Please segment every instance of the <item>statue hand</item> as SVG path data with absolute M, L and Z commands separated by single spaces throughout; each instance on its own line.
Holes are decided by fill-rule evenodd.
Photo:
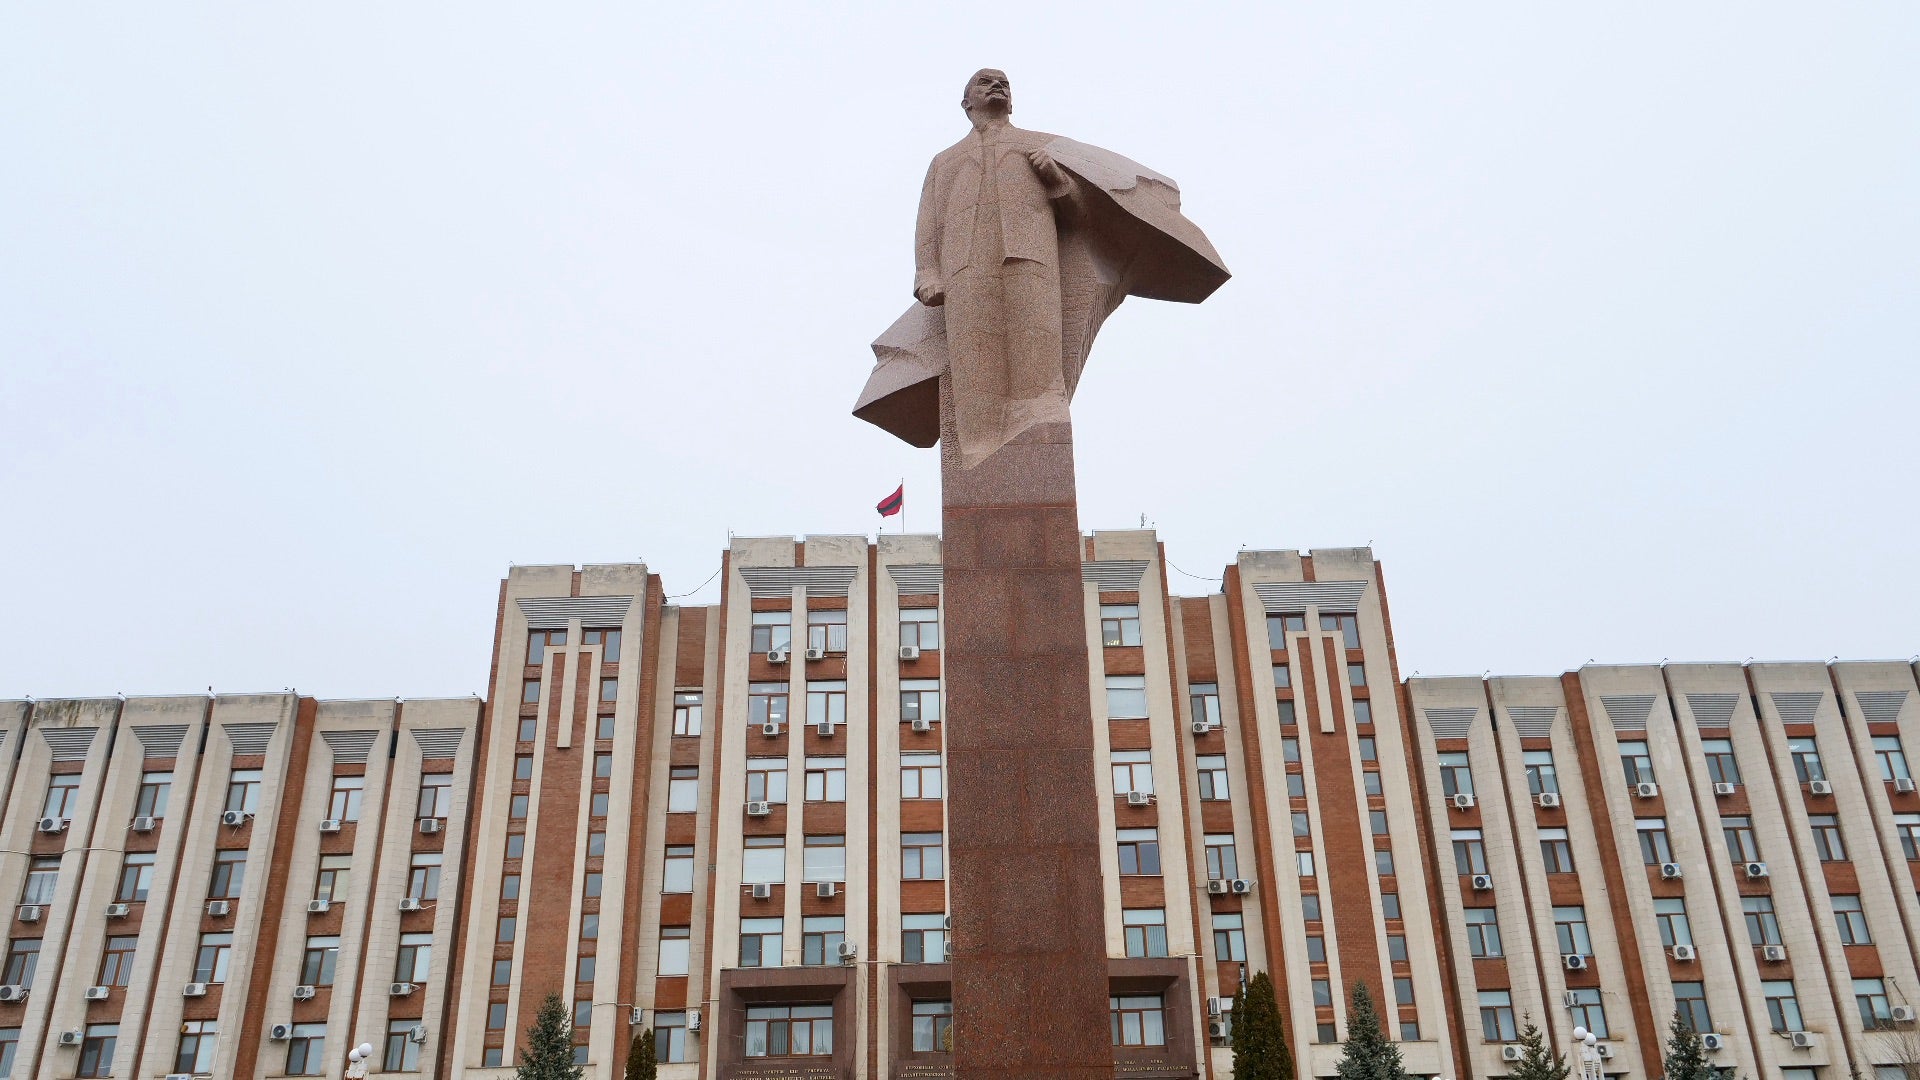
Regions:
M 916 288 L 914 293 L 915 297 L 921 304 L 931 307 L 936 307 L 944 305 L 944 288 L 937 284 L 926 284 Z
M 1044 183 L 1051 188 L 1060 188 L 1068 186 L 1070 182 L 1069 176 L 1045 148 L 1037 148 L 1028 152 L 1028 158 L 1035 171 Z

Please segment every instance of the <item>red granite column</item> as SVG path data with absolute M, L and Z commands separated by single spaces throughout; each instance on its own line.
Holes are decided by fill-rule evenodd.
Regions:
M 957 1080 L 987 1077 L 1109 1079 L 1113 1076 L 1088 662 L 1070 426 L 1055 423 L 1034 428 L 971 470 L 960 469 L 952 437 L 943 438 L 943 536 L 948 824 L 950 912 L 954 928 L 954 1061 Z M 953 432 L 946 380 L 942 379 L 943 434 Z

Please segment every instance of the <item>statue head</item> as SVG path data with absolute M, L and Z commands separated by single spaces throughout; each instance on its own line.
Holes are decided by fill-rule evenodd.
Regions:
M 989 116 L 1005 117 L 1012 113 L 1012 101 L 1010 83 L 1005 73 L 997 69 L 981 69 L 968 79 L 963 94 L 962 107 L 972 118 L 980 119 Z

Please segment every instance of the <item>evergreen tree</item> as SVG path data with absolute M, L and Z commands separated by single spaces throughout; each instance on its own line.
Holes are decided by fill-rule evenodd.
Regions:
M 1272 981 L 1267 973 L 1257 974 L 1236 993 L 1231 1019 L 1231 1046 L 1234 1057 L 1233 1080 L 1294 1080 L 1294 1065 L 1285 1037 L 1285 1029 Z
M 1363 982 L 1356 981 L 1351 992 L 1348 1014 L 1348 1036 L 1336 1071 L 1341 1080 L 1409 1080 L 1398 1048 L 1385 1037 L 1369 991 Z
M 1699 1034 L 1682 1014 L 1676 1011 L 1670 1024 L 1670 1035 L 1664 1062 L 1665 1080 L 1714 1080 L 1717 1071 L 1708 1062 L 1705 1049 Z
M 527 1042 L 520 1050 L 520 1063 L 517 1069 L 517 1080 L 581 1080 L 583 1069 L 574 1063 L 570 1020 L 564 1000 L 556 993 L 549 993 L 543 1002 L 533 1023 L 527 1032 Z
M 1565 1055 L 1554 1056 L 1549 1053 L 1544 1036 L 1528 1014 L 1522 1016 L 1522 1026 L 1519 1032 L 1519 1043 L 1522 1048 L 1522 1058 L 1511 1067 L 1509 1074 L 1510 1080 L 1568 1080 L 1572 1068 Z
M 657 1057 L 655 1033 L 652 1028 L 648 1028 L 633 1038 L 629 1051 L 623 1080 L 657 1080 Z

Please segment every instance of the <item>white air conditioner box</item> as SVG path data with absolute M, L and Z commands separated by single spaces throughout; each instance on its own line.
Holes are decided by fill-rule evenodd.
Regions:
M 208 901 L 207 908 L 207 914 L 212 917 L 220 918 L 229 916 L 233 910 L 231 900 L 217 899 Z
M 138 816 L 133 818 L 129 826 L 131 831 L 144 833 L 153 831 L 157 825 L 157 819 L 152 816 Z
M 765 900 L 771 898 L 771 883 L 754 883 L 750 886 L 751 892 L 752 899 Z
M 702 1013 L 698 1010 L 688 1010 L 686 1014 L 686 1029 L 690 1032 L 696 1032 L 702 1029 Z
M 1559 792 L 1541 792 L 1536 798 L 1537 803 L 1539 807 L 1548 809 L 1559 808 L 1561 804 L 1561 796 Z
M 1723 797 L 1730 796 L 1736 793 L 1738 785 L 1728 782 L 1720 782 L 1713 785 L 1715 797 Z
M 837 883 L 829 881 L 816 883 L 816 895 L 818 898 L 825 899 L 831 898 L 837 895 Z
M 1889 1020 L 1895 1023 L 1913 1023 L 1916 1018 L 1916 1007 L 1908 1005 L 1895 1005 L 1891 1007 Z
M 1476 800 L 1472 794 L 1460 793 L 1452 796 L 1451 801 L 1453 808 L 1457 810 L 1465 810 L 1473 808 Z
M 286 1041 L 290 1039 L 292 1034 L 292 1024 L 274 1024 L 269 1027 L 269 1039 L 273 1041 Z
M 761 817 L 770 815 L 772 806 L 770 801 L 751 801 L 746 804 L 745 812 L 748 817 Z
M 1697 956 L 1695 946 L 1688 944 L 1675 944 L 1671 949 L 1672 958 L 1676 961 L 1689 962 L 1696 960 Z
M 1724 1049 L 1725 1045 L 1725 1037 L 1718 1033 L 1709 1032 L 1700 1034 L 1703 1049 L 1712 1052 Z
M 1648 782 L 1640 782 L 1635 785 L 1634 790 L 1635 795 L 1640 798 L 1652 798 L 1659 796 L 1659 788 L 1656 783 Z
M 421 834 L 435 834 L 441 832 L 444 827 L 444 821 L 438 818 L 424 818 L 419 821 L 418 830 Z
M 319 824 L 319 831 L 322 833 L 337 833 L 341 831 L 342 823 L 340 819 L 323 819 Z
M 59 1033 L 58 1042 L 60 1046 L 77 1046 L 82 1044 L 85 1038 L 83 1030 L 67 1030 Z
M 920 646 L 915 645 L 901 645 L 898 650 L 898 658 L 903 661 L 910 661 L 919 659 L 921 654 Z
M 93 1001 L 107 1000 L 110 995 L 110 986 L 89 986 L 83 993 L 84 1000 Z
M 16 1002 L 25 1000 L 29 992 L 29 988 L 21 985 L 0 985 L 0 1002 Z
M 820 721 L 817 726 L 817 731 L 818 735 L 824 738 L 829 738 L 833 736 L 835 732 L 835 725 L 830 721 Z
M 1822 780 L 1814 780 L 1809 783 L 1810 794 L 1817 796 L 1831 796 L 1833 792 L 1831 781 Z
M 1767 864 L 1755 861 L 1744 864 L 1745 875 L 1750 879 L 1757 879 L 1770 877 Z
M 1501 1052 L 1502 1060 L 1512 1062 L 1516 1062 L 1521 1060 L 1523 1055 L 1523 1049 L 1519 1045 L 1502 1045 Z
M 929 732 L 931 729 L 931 720 L 923 718 L 918 718 L 911 721 L 911 730 L 917 732 Z
M 787 649 L 776 649 L 769 651 L 766 655 L 767 661 L 772 664 L 784 664 L 788 662 L 789 652 Z
M 293 988 L 292 995 L 293 999 L 297 1001 L 313 999 L 317 993 L 316 987 L 312 985 L 298 985 Z
M 1562 954 L 1563 965 L 1566 969 L 1572 971 L 1585 970 L 1588 966 L 1588 957 L 1583 954 Z
M 127 903 L 113 903 L 106 906 L 105 913 L 108 918 L 124 918 L 130 916 L 130 905 Z
M 1911 777 L 1898 777 L 1893 780 L 1893 788 L 1896 793 L 1914 793 L 1916 789 L 1915 782 Z
M 1813 1033 L 1805 1031 L 1794 1031 L 1789 1033 L 1790 1044 L 1797 1049 L 1803 1049 L 1812 1048 L 1816 1041 Z
M 58 833 L 64 831 L 69 826 L 69 819 L 62 817 L 43 817 L 37 821 L 37 831 L 41 833 Z
M 409 1041 L 419 1044 L 425 1042 L 428 1034 L 428 1030 L 426 1026 L 422 1024 L 417 1024 L 409 1028 L 407 1032 L 407 1037 Z
M 245 811 L 231 810 L 222 812 L 221 819 L 223 825 L 232 826 L 239 826 L 245 824 L 249 816 Z
M 1207 892 L 1211 895 L 1226 895 L 1229 891 L 1229 882 L 1224 879 L 1210 879 L 1207 883 Z
M 41 920 L 44 908 L 38 905 L 26 905 L 19 908 L 17 916 L 20 922 L 37 922 Z
M 842 940 L 836 947 L 836 956 L 842 963 L 853 963 L 857 956 L 857 946 L 853 943 Z
M 1612 1059 L 1615 1055 L 1615 1049 L 1613 1045 L 1608 1043 L 1599 1043 L 1595 1048 L 1598 1057 L 1602 1059 Z
M 1494 877 L 1489 874 L 1477 874 L 1472 876 L 1471 881 L 1472 888 L 1477 891 L 1486 891 L 1494 888 Z
M 1230 1026 L 1228 1022 L 1223 1020 L 1210 1020 L 1208 1024 L 1208 1035 L 1211 1040 L 1224 1040 L 1230 1037 Z
M 782 731 L 780 723 L 768 722 L 761 725 L 761 732 L 764 736 L 771 737 L 778 736 Z
M 1202 735 L 1206 734 L 1212 730 L 1211 724 L 1206 721 L 1202 720 L 1192 722 L 1190 726 L 1191 732 L 1196 735 Z
M 307 912 L 310 914 L 319 914 L 324 913 L 330 910 L 331 900 L 311 900 L 307 905 Z
M 823 660 L 826 656 L 826 651 L 821 648 L 813 648 L 809 647 L 804 652 L 805 659 L 809 661 L 816 661 Z
M 1152 797 L 1149 793 L 1138 791 L 1127 791 L 1125 797 L 1128 805 L 1134 807 L 1144 807 L 1150 805 Z
M 1237 878 L 1231 880 L 1230 884 L 1232 892 L 1236 894 L 1246 894 L 1251 892 L 1253 883 L 1250 879 L 1241 879 Z
M 410 896 L 401 898 L 398 904 L 398 910 L 402 912 L 417 912 L 423 910 L 423 904 L 420 898 Z
M 389 992 L 391 996 L 406 996 L 415 992 L 416 988 L 416 984 L 409 982 L 395 982 L 390 984 Z
M 184 997 L 201 997 L 206 995 L 208 984 L 199 982 L 192 982 L 185 985 L 182 992 Z
M 1762 959 L 1767 962 L 1784 962 L 1787 958 L 1787 948 L 1783 945 L 1767 945 L 1762 947 Z
M 1662 878 L 1668 880 L 1681 878 L 1684 874 L 1681 865 L 1677 863 L 1669 862 L 1660 864 L 1660 874 Z

